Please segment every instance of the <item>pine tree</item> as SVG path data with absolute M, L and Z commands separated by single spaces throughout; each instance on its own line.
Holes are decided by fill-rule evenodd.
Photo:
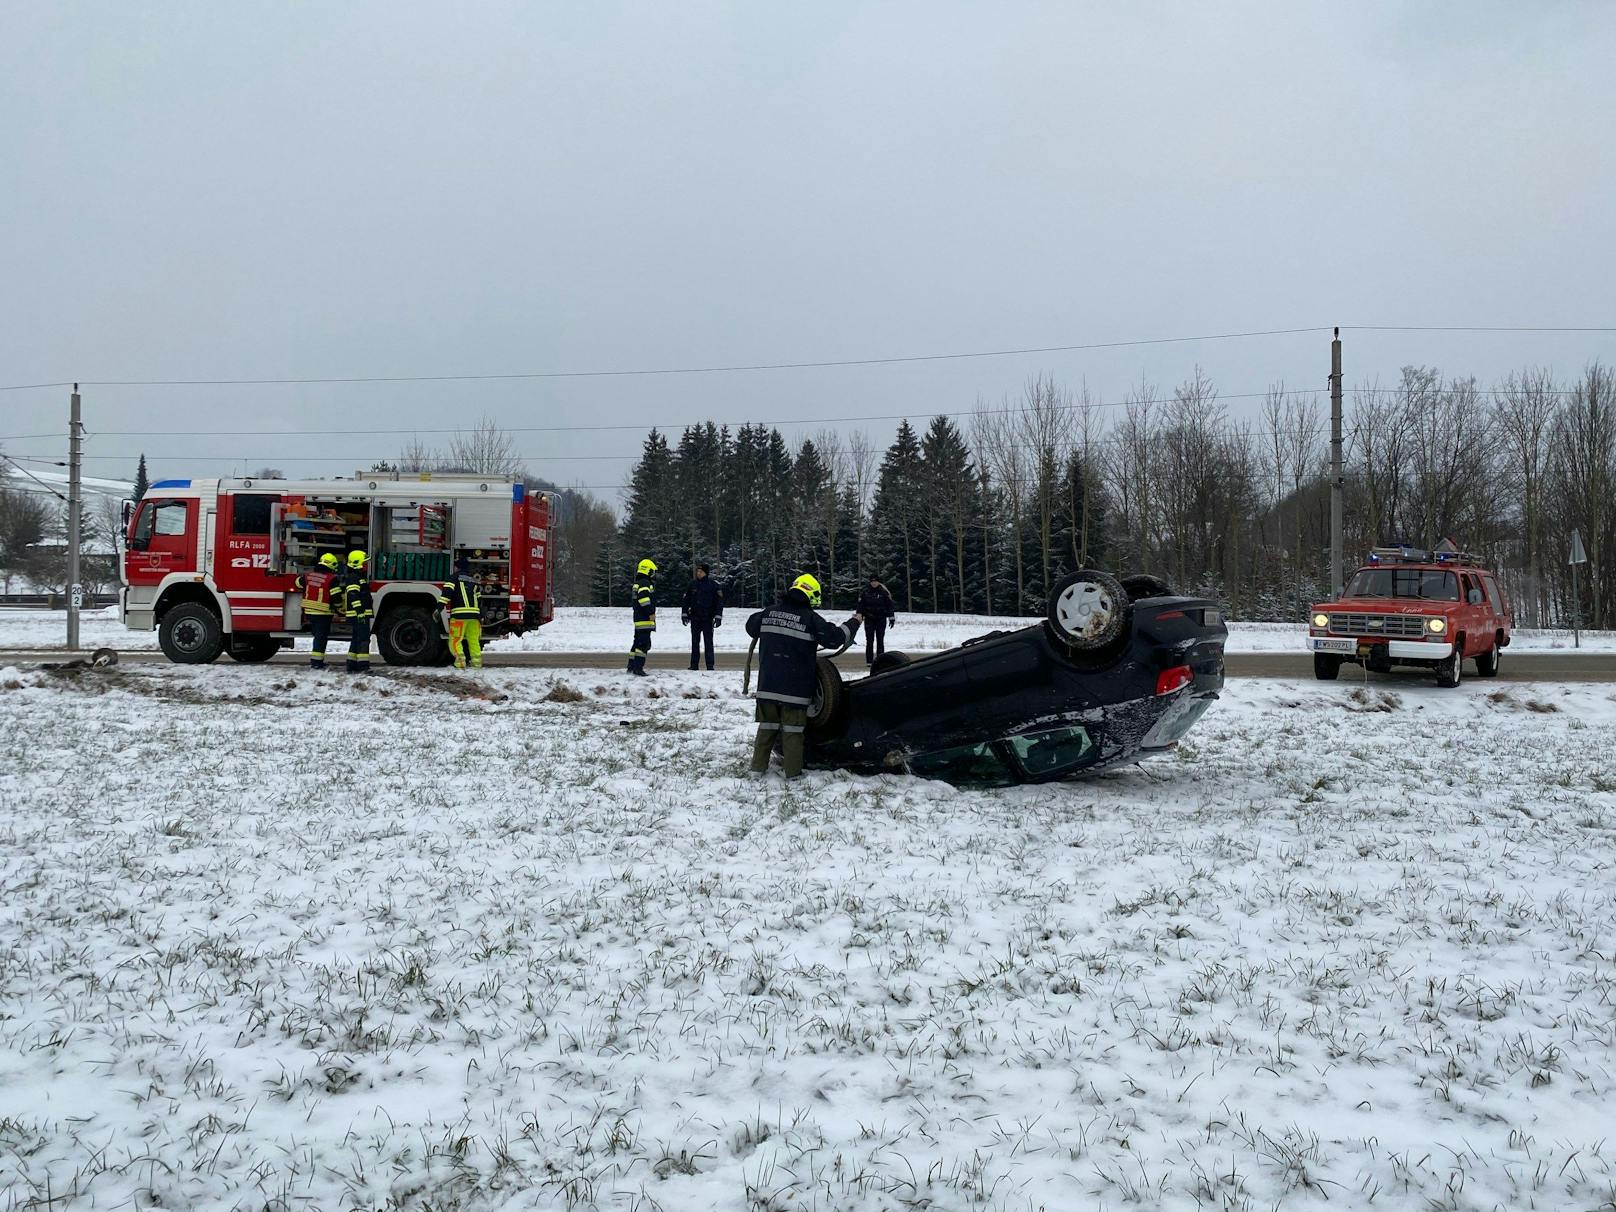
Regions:
M 133 499 L 137 502 L 143 500 L 150 486 L 145 457 L 142 451 L 139 458 L 134 484 Z
M 919 441 L 912 427 L 905 419 L 883 457 L 870 519 L 871 566 L 864 573 L 882 575 L 895 590 L 901 586 L 905 611 L 914 612 L 916 581 L 923 580 L 924 570 L 919 566 L 920 548 L 924 541 L 924 531 L 919 514 L 924 488 L 924 471 Z
M 921 445 L 924 483 L 924 508 L 928 549 L 926 559 L 933 611 L 951 608 L 959 612 L 968 608 L 967 573 L 980 561 L 974 532 L 980 503 L 977 493 L 977 478 L 969 450 L 961 433 L 946 416 L 935 416 Z

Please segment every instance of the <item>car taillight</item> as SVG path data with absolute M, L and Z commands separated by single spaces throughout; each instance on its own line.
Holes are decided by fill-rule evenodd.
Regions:
M 1161 671 L 1156 681 L 1155 694 L 1160 696 L 1172 693 L 1189 684 L 1193 679 L 1192 671 L 1188 665 L 1182 665 Z

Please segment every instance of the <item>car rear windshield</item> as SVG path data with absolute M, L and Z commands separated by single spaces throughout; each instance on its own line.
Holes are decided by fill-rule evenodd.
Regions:
M 922 776 L 975 786 L 1002 786 L 1015 782 L 990 743 L 982 743 L 937 751 L 912 757 L 908 764 L 911 772 Z
M 1087 730 L 1081 727 L 1066 727 L 1009 737 L 1008 742 L 1018 762 L 1029 777 L 1040 777 L 1075 770 L 1089 764 L 1098 758 L 1099 752 Z
M 1445 571 L 1399 568 L 1369 568 L 1360 570 L 1354 577 L 1344 596 L 1348 598 L 1401 598 L 1442 601 L 1459 601 L 1458 581 L 1452 572 Z

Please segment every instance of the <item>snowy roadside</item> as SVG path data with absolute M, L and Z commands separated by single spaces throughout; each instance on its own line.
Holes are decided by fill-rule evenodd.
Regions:
M 503 638 L 490 646 L 490 652 L 616 652 L 626 647 L 626 610 L 600 607 L 559 608 L 554 622 L 524 636 Z M 1041 621 L 1035 617 L 904 614 L 887 634 L 887 647 L 915 652 L 943 650 L 995 629 L 1014 629 Z M 0 650 L 60 647 L 64 642 L 65 616 L 61 611 L 29 610 L 0 610 Z M 1305 652 L 1306 625 L 1231 622 L 1228 651 L 1238 653 Z M 81 617 L 81 644 L 87 648 L 106 646 L 125 651 L 157 649 L 156 632 L 129 631 L 120 624 L 116 609 L 85 612 Z M 1514 635 L 1511 651 L 1577 654 L 1570 631 L 1519 630 Z M 744 652 L 749 642 L 742 627 L 748 610 L 733 610 L 715 634 L 715 649 Z M 677 611 L 664 608 L 656 640 L 657 649 L 683 649 L 688 643 L 688 630 L 679 625 Z M 1583 632 L 1580 652 L 1616 652 L 1616 632 Z M 848 612 L 830 608 L 826 616 L 839 622 Z
M 734 679 L 670 673 L 648 686 L 590 672 L 488 671 L 483 680 L 388 672 L 364 682 L 263 667 L 154 667 L 68 674 L 0 669 L 0 1209 L 95 1206 L 779 1209 L 1168 1207 L 1596 1207 L 1615 1192 L 1606 1092 L 1615 1078 L 1616 778 L 1607 759 L 1616 698 L 1607 687 L 1372 688 L 1272 680 L 1234 685 L 1176 754 L 1088 782 L 997 791 L 817 771 L 795 785 L 739 777 L 751 726 Z

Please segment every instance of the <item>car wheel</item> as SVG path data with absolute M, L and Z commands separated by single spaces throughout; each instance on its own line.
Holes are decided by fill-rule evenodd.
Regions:
M 1342 662 L 1342 657 L 1324 653 L 1314 653 L 1314 673 L 1317 680 L 1328 681 L 1337 680 Z
M 1496 677 L 1498 673 L 1501 655 L 1501 650 L 1495 637 L 1494 646 L 1487 652 L 1476 656 L 1477 674 L 1482 677 Z
M 1163 579 L 1148 573 L 1135 573 L 1121 578 L 1120 583 L 1131 601 L 1154 597 L 1173 596 L 1173 591 L 1168 583 Z
M 1094 653 L 1109 649 L 1126 635 L 1131 616 L 1131 602 L 1124 587 L 1108 573 L 1094 569 L 1085 569 L 1068 575 L 1057 583 L 1047 603 L 1046 612 L 1049 624 L 1066 645 L 1077 652 Z
M 439 633 L 432 611 L 422 606 L 401 606 L 386 612 L 376 628 L 377 649 L 389 665 L 439 665 L 441 655 L 447 651 L 445 641 Z
M 219 617 L 212 609 L 199 603 L 191 602 L 175 606 L 165 614 L 159 628 L 159 643 L 164 653 L 175 663 L 192 664 L 210 663 L 216 660 L 224 649 L 224 635 Z
M 809 706 L 806 732 L 807 740 L 815 743 L 833 738 L 841 732 L 844 725 L 847 703 L 847 693 L 840 672 L 829 658 L 820 655 L 817 660 L 817 677 L 814 697 Z
M 873 676 L 906 666 L 912 662 L 912 658 L 906 653 L 899 651 L 890 651 L 878 656 L 870 667 L 870 675 Z
M 1436 686 L 1443 688 L 1454 688 L 1460 685 L 1463 655 L 1456 643 L 1454 653 L 1435 664 Z
M 259 663 L 267 661 L 279 651 L 281 646 L 279 640 L 273 637 L 251 636 L 253 637 L 232 637 L 227 649 L 228 655 L 235 661 L 241 663 Z

